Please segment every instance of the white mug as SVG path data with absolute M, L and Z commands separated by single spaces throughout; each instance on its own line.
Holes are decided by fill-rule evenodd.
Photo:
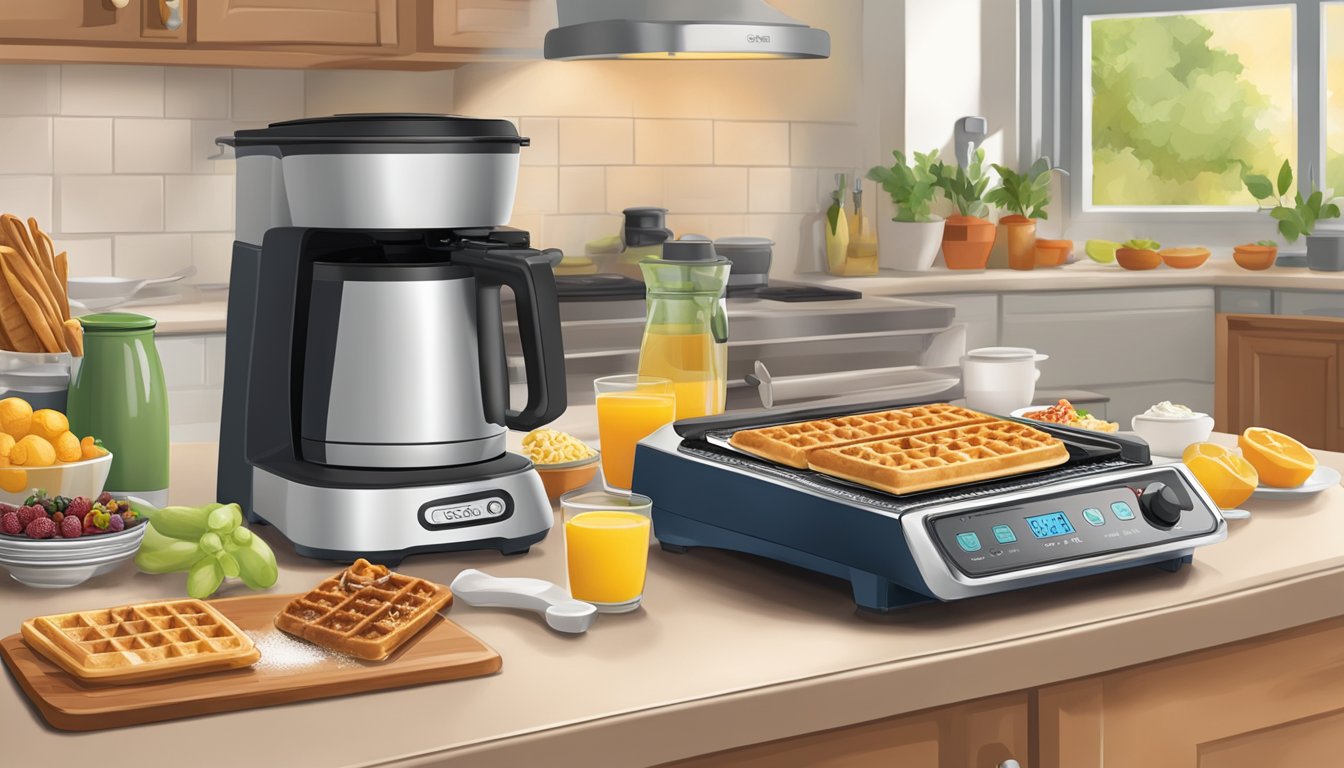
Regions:
M 993 347 L 973 350 L 961 359 L 964 392 L 967 405 L 970 409 L 1003 415 L 1031 405 L 1035 395 L 1035 387 L 1041 373 L 1035 364 L 1049 357 L 1027 348 Z

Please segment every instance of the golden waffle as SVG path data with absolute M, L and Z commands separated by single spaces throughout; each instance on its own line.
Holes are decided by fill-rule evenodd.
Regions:
M 810 466 L 813 470 L 898 495 L 1023 473 L 1062 464 L 1070 458 L 1067 449 L 1061 441 L 1042 431 L 1015 422 L 993 421 L 988 423 L 816 451 L 811 454 Z
M 345 571 L 323 581 L 313 590 L 289 603 L 276 617 L 275 626 L 281 630 L 329 649 L 364 659 L 377 661 L 385 659 L 428 624 L 452 600 L 452 594 L 445 586 L 391 572 L 382 566 L 374 566 L 361 559 Z
M 239 628 L 204 601 L 184 600 L 145 603 L 109 609 L 43 616 L 22 623 L 21 634 L 30 647 L 82 681 L 127 684 L 249 666 L 261 657 L 251 640 Z
M 807 468 L 812 451 L 839 447 L 870 441 L 888 439 L 991 421 L 990 416 L 947 404 L 936 404 L 889 411 L 854 415 L 740 431 L 733 434 L 729 443 L 737 448 L 777 463 L 799 468 Z

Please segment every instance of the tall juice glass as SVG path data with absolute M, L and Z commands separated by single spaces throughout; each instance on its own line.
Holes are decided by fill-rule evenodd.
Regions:
M 635 447 L 638 442 L 666 424 L 671 423 L 676 418 L 676 395 L 671 381 L 663 378 L 629 375 L 599 378 L 594 382 L 604 483 L 609 490 L 630 491 L 632 481 Z
M 644 586 L 650 537 L 651 498 L 637 494 L 623 495 L 598 491 L 579 490 L 564 495 L 560 500 L 564 516 L 567 573 L 571 595 L 576 599 L 592 603 L 602 612 L 620 612 L 632 610 L 641 603 Z
M 724 412 L 726 396 L 728 323 L 724 298 L 732 263 L 718 255 L 711 243 L 700 241 L 670 241 L 664 244 L 662 258 L 646 258 L 639 263 L 644 275 L 647 299 L 645 333 L 641 345 L 638 374 L 672 380 L 677 402 L 676 419 L 682 420 L 718 414 Z

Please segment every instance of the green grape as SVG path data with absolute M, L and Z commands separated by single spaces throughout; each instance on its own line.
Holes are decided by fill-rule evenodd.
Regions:
M 213 557 L 204 557 L 192 566 L 188 574 L 187 583 L 187 592 L 190 597 L 198 599 L 205 599 L 216 592 L 224 579 L 224 571 L 218 560 Z
M 135 559 L 137 566 L 144 572 L 157 574 L 183 571 L 188 569 L 205 555 L 196 541 L 185 541 L 163 535 L 151 525 L 146 530 Z
M 143 512 L 147 516 L 151 526 L 160 533 L 168 537 L 195 542 L 210 529 L 207 522 L 209 516 L 219 505 L 214 504 L 196 508 L 176 506 L 162 508 L 157 510 L 136 508 L 138 512 Z
M 254 536 L 252 532 L 246 528 L 240 527 L 232 532 L 231 537 L 233 542 L 239 546 L 246 546 L 250 544 Z
M 219 563 L 222 570 L 225 576 L 231 578 L 238 578 L 240 575 L 240 568 L 238 560 L 232 555 L 226 551 L 222 551 L 215 554 L 215 558 Z
M 224 546 L 220 536 L 213 532 L 208 532 L 200 538 L 199 546 L 201 550 L 206 553 L 212 555 L 217 555 L 223 551 Z
M 278 578 L 278 566 L 273 552 L 261 537 L 252 535 L 247 545 L 233 550 L 232 554 L 239 566 L 240 576 L 245 585 L 254 590 L 265 589 L 274 585 Z
M 227 534 L 241 526 L 243 522 L 243 518 L 240 507 L 234 503 L 213 509 L 208 515 L 207 524 L 210 530 L 222 534 Z

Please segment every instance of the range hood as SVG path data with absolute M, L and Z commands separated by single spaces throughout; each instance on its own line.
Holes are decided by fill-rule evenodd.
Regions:
M 811 27 L 775 9 L 763 0 L 557 0 L 559 27 L 548 32 L 545 41 L 545 58 L 557 60 L 609 59 L 676 60 L 719 59 L 772 59 L 829 58 L 831 36 L 825 31 Z

